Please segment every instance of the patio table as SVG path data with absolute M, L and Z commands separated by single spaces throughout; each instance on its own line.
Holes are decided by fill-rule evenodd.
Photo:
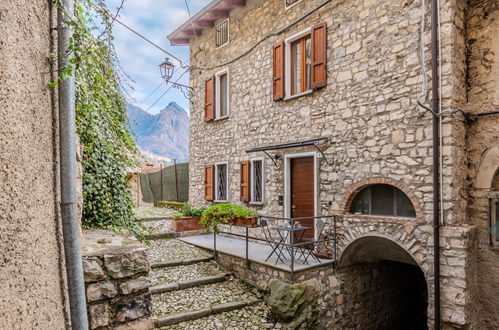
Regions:
M 292 226 L 278 226 L 273 228 L 273 229 L 277 230 L 278 233 L 283 243 L 287 242 L 291 235 L 296 232 L 300 234 L 300 235 L 301 236 L 297 237 L 297 243 L 301 241 L 307 229 L 311 229 L 313 227 L 304 226 L 300 226 L 296 227 Z M 292 246 L 290 247 L 286 245 L 285 247 L 293 260 L 294 251 Z M 295 244 L 294 240 L 294 236 L 291 244 Z M 282 234 L 285 233 L 285 235 Z

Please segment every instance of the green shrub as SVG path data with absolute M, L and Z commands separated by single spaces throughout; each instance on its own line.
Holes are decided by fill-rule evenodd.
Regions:
M 241 206 L 232 204 L 223 203 L 209 206 L 203 214 L 200 222 L 204 227 L 205 231 L 209 231 L 211 229 L 218 233 L 219 233 L 218 224 L 229 223 L 233 221 L 237 218 L 251 217 L 259 215 L 254 210 Z
M 204 213 L 206 211 L 207 207 L 193 208 L 190 205 L 186 204 L 185 204 L 181 213 L 174 214 L 173 216 L 178 218 L 181 217 L 201 217 Z

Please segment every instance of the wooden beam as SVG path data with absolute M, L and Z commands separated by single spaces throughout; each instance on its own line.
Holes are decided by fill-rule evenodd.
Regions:
M 225 18 L 229 17 L 229 10 L 225 10 L 216 9 L 209 11 L 209 12 L 201 18 L 204 20 L 213 20 L 213 21 L 219 18 Z
M 184 46 L 189 44 L 190 40 L 191 39 L 177 38 L 171 40 L 171 44 L 175 46 Z
M 194 26 L 197 28 L 202 29 L 214 27 L 214 21 L 202 20 L 198 20 L 194 22 Z
M 242 7 L 244 7 L 246 4 L 246 0 L 224 0 L 224 3 L 228 5 L 233 8 Z

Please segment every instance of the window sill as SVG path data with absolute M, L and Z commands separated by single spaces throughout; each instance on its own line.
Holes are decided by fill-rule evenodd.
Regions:
M 283 100 L 285 101 L 301 97 L 307 95 L 308 95 L 314 92 L 315 91 L 311 89 L 304 92 L 296 94 L 290 96 L 286 96 Z
M 261 206 L 265 204 L 262 202 L 249 202 L 250 205 Z
M 347 217 L 354 218 L 354 217 L 363 219 L 380 220 L 388 220 L 407 221 L 413 221 L 418 220 L 417 217 L 404 217 L 392 216 L 378 215 L 360 214 L 350 213 L 346 213 L 345 216 Z
M 229 119 L 229 118 L 228 114 L 227 116 L 216 118 L 213 120 L 214 122 L 223 121 Z
M 212 202 L 217 203 L 226 203 L 229 201 L 225 200 L 215 200 Z

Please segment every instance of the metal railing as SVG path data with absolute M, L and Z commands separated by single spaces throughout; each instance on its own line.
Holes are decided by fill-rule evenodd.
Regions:
M 313 217 L 291 218 L 278 217 L 259 215 L 257 224 L 250 226 L 245 226 L 234 224 L 227 224 L 245 229 L 245 234 L 241 234 L 225 231 L 214 232 L 213 250 L 215 258 L 217 258 L 217 234 L 220 234 L 237 237 L 244 238 L 245 246 L 245 257 L 246 265 L 249 269 L 250 264 L 249 255 L 249 242 L 252 241 L 262 242 L 268 245 L 272 248 L 274 244 L 288 252 L 290 259 L 290 267 L 291 281 L 294 282 L 295 272 L 295 265 L 296 259 L 300 258 L 297 254 L 304 249 L 309 249 L 313 254 L 319 244 L 328 244 L 332 243 L 332 265 L 335 270 L 337 263 L 337 241 L 340 236 L 337 232 L 337 216 L 321 216 Z M 265 230 L 262 226 L 262 220 L 275 224 L 280 222 L 286 224 L 289 235 L 286 236 L 286 240 L 279 234 L 278 240 L 267 237 L 264 233 L 265 238 L 253 236 L 249 234 L 250 229 L 258 229 Z M 296 241 L 297 223 L 309 220 L 314 220 L 314 226 L 309 228 L 314 230 L 314 238 L 311 240 L 303 241 L 301 238 Z M 318 219 L 324 220 L 325 225 L 317 235 L 315 235 L 316 228 L 315 224 Z M 332 231 L 326 231 L 327 224 L 332 226 Z M 277 227 L 268 228 L 277 232 Z M 317 266 L 322 263 L 316 255 L 318 261 Z M 325 221 L 330 219 L 332 222 Z

